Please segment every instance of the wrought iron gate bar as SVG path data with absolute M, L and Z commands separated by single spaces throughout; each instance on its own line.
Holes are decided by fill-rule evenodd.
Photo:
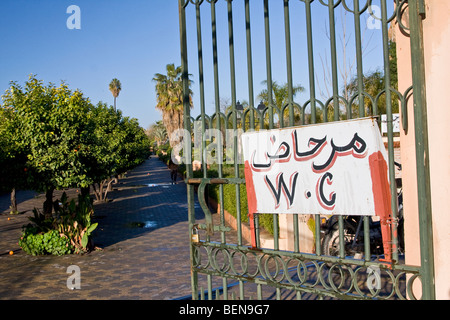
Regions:
M 260 285 L 267 285 L 280 289 L 299 290 L 309 293 L 324 294 L 340 298 L 349 298 L 342 295 L 351 293 L 352 297 L 366 298 L 369 291 L 373 295 L 391 299 L 395 294 L 401 299 L 405 298 L 402 293 L 403 278 L 407 273 L 413 275 L 408 281 L 408 289 L 419 275 L 415 266 L 397 265 L 393 269 L 386 267 L 380 269 L 380 277 L 384 277 L 391 281 L 391 293 L 380 295 L 380 289 L 370 288 L 361 288 L 359 282 L 367 272 L 371 266 L 379 267 L 378 263 L 374 262 L 368 263 L 362 260 L 356 261 L 352 259 L 331 259 L 327 257 L 317 257 L 313 255 L 261 249 L 258 253 L 248 251 L 248 247 L 223 244 L 211 242 L 208 246 L 196 245 L 197 250 L 206 249 L 208 259 L 203 263 L 198 250 L 194 266 L 197 271 L 208 275 L 247 282 L 253 282 Z M 249 254 L 255 257 L 254 266 L 257 271 L 250 271 Z M 341 292 L 345 282 L 349 283 L 345 292 Z M 238 261 L 233 261 L 236 255 L 242 255 Z M 219 256 L 225 257 L 225 259 L 218 261 Z M 316 272 L 315 278 L 308 277 Z M 408 294 L 412 296 L 409 288 Z M 334 260 L 330 266 L 330 260 Z M 346 271 L 350 276 L 345 275 Z
M 419 211 L 419 226 L 420 246 L 422 271 L 423 299 L 435 299 L 434 268 L 434 256 L 433 241 L 430 178 L 427 119 L 427 109 L 425 87 L 425 66 L 423 48 L 423 44 L 422 21 L 425 10 L 423 0 L 414 1 L 410 0 L 409 3 L 410 10 L 409 15 L 411 47 L 412 72 L 414 92 L 414 123 L 416 139 L 417 189 L 418 187 Z
M 408 129 L 408 121 L 406 103 L 414 89 L 414 102 L 422 106 L 423 114 L 415 108 L 416 134 L 423 140 L 421 117 L 425 117 L 423 71 L 420 66 L 422 53 L 420 17 L 424 13 L 423 0 L 394 0 L 393 15 L 388 15 L 387 0 L 379 0 L 380 12 L 375 12 L 372 0 L 299 0 L 304 10 L 300 12 L 293 10 L 294 3 L 287 0 L 272 1 L 260 0 L 263 27 L 262 36 L 265 56 L 264 65 L 266 77 L 267 105 L 257 106 L 254 93 L 254 73 L 251 9 L 249 0 L 179 0 L 180 39 L 184 86 L 184 128 L 191 134 L 194 121 L 201 124 L 201 163 L 207 163 L 207 141 L 206 134 L 208 129 L 243 131 L 280 128 L 367 116 L 366 111 L 377 117 L 384 97 L 386 103 L 389 174 L 393 220 L 397 222 L 397 189 L 395 183 L 393 117 L 392 99 L 398 100 L 403 131 Z M 273 215 L 273 249 L 261 247 L 261 227 L 259 215 L 249 215 L 256 235 L 256 247 L 244 245 L 242 218 L 248 215 L 245 205 L 241 205 L 242 187 L 245 183 L 239 156 L 239 136 L 235 133 L 232 138 L 233 171 L 224 173 L 224 153 L 216 151 L 217 176 L 211 177 L 206 165 L 202 166 L 201 179 L 194 175 L 192 164 L 186 162 L 186 176 L 190 231 L 196 230 L 206 231 L 206 237 L 196 242 L 191 241 L 192 297 L 204 299 L 238 297 L 242 299 L 247 298 L 250 290 L 257 299 L 267 298 L 267 292 L 276 299 L 286 299 L 292 293 L 294 298 L 379 299 L 417 299 L 412 289 L 418 278 L 421 283 L 424 298 L 433 298 L 433 279 L 432 252 L 431 227 L 427 220 L 430 214 L 425 202 L 429 199 L 429 191 L 419 183 L 419 193 L 423 198 L 420 209 L 422 266 L 404 265 L 397 251 L 398 245 L 397 232 L 395 222 L 392 230 L 393 264 L 387 264 L 371 252 L 370 231 L 370 217 L 363 217 L 359 226 L 363 233 L 363 258 L 357 259 L 347 256 L 344 245 L 340 245 L 337 256 L 325 256 L 321 246 L 321 231 L 322 216 L 313 213 L 315 253 L 306 253 L 300 242 L 299 213 L 288 218 L 293 227 L 293 250 L 280 250 L 279 215 Z M 388 27 L 395 21 L 411 35 L 413 62 L 413 83 L 403 94 L 391 86 Z M 346 98 L 340 95 L 336 17 L 337 9 L 352 14 L 356 68 L 356 93 Z M 372 96 L 364 85 L 364 62 L 361 26 L 364 14 L 380 22 L 384 78 L 384 87 Z M 323 8 L 329 23 L 328 35 L 330 54 L 332 93 L 324 102 L 317 97 L 316 86 L 317 82 L 313 25 L 317 18 L 314 6 Z M 282 7 L 286 60 L 287 102 L 277 106 L 273 93 L 274 83 L 272 71 L 271 26 L 270 10 L 274 4 Z M 196 27 L 199 101 L 200 115 L 191 118 L 189 99 L 186 16 L 188 12 L 194 14 Z M 292 42 L 304 41 L 307 47 L 307 55 L 304 59 L 308 69 L 308 97 L 302 105 L 294 102 L 294 60 L 300 56 L 292 52 Z M 237 28 L 245 38 L 245 50 L 247 66 L 248 107 L 238 106 L 236 75 L 235 37 Z M 220 110 L 221 80 L 223 69 L 219 69 L 219 43 L 226 41 L 228 46 L 229 66 L 230 109 L 224 112 Z M 225 188 L 231 188 L 236 200 L 237 238 L 236 243 L 230 243 L 230 227 L 226 226 L 224 204 Z M 212 79 L 205 79 L 202 17 L 206 14 L 211 21 L 210 48 L 212 56 Z M 206 189 L 218 187 L 219 220 L 214 219 L 206 201 Z M 205 82 L 214 85 L 214 113 L 206 115 L 205 96 Z M 291 37 L 291 15 L 304 24 L 306 36 L 300 39 Z M 197 189 L 199 203 L 205 215 L 205 223 L 198 223 L 195 217 L 194 194 Z M 337 216 L 339 244 L 345 243 L 345 222 L 343 216 Z M 401 23 L 401 14 L 409 6 L 417 15 L 410 13 L 410 30 Z M 381 277 L 383 288 L 372 288 L 368 282 L 372 276 Z M 234 10 L 238 4 L 243 12 L 243 23 L 235 24 Z M 427 163 L 417 163 L 422 170 L 418 176 L 421 182 L 427 179 Z M 190 160 L 193 156 L 189 139 L 185 139 L 184 151 Z M 218 15 L 226 11 L 227 26 L 218 25 Z M 218 27 L 229 32 L 225 40 L 218 37 Z M 218 133 L 216 144 L 222 146 L 223 136 Z M 423 151 L 423 141 L 417 149 L 418 154 Z M 201 288 L 207 286 L 207 293 Z M 212 287 L 221 287 L 217 291 Z
M 328 263 L 336 263 L 367 267 L 370 266 L 377 266 L 384 270 L 409 272 L 414 274 L 419 273 L 418 267 L 410 265 L 400 264 L 389 265 L 381 264 L 377 261 L 368 261 L 361 259 L 356 259 L 348 257 L 342 258 L 306 253 L 260 248 L 255 250 L 246 246 L 209 241 L 201 241 L 193 245 L 198 248 L 205 246 L 212 249 L 229 250 L 233 251 L 233 253 L 248 254 L 262 254 L 274 256 L 280 256 L 297 259 L 308 261 L 316 261 Z

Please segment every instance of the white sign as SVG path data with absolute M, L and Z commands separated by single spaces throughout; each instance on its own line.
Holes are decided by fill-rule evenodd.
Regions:
M 395 133 L 399 133 L 400 131 L 400 116 L 397 112 L 396 114 L 392 114 L 393 120 L 392 124 L 393 132 Z M 382 114 L 381 117 L 381 129 L 383 136 L 385 133 L 386 135 L 388 131 L 387 122 L 387 116 L 386 114 Z
M 245 165 L 245 175 L 249 209 L 249 213 L 326 214 L 359 215 L 375 215 L 384 216 L 390 213 L 390 197 L 386 151 L 375 119 L 371 118 L 360 119 L 299 127 L 243 133 L 242 137 Z

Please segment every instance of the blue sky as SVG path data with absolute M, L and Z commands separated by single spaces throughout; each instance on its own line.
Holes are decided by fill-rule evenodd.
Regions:
M 24 84 L 30 74 L 35 74 L 46 83 L 51 82 L 58 84 L 63 80 L 73 89 L 79 88 L 94 103 L 102 101 L 112 105 L 114 100 L 107 86 L 112 78 L 118 78 L 123 85 L 116 106 L 123 111 L 124 115 L 137 118 L 144 128 L 161 118 L 159 111 L 155 110 L 156 98 L 152 79 L 155 73 L 164 73 L 166 64 L 171 63 L 180 64 L 178 10 L 178 0 L 38 0 L 0 0 L 0 41 L 0 92 L 6 90 L 11 80 Z M 291 30 L 294 82 L 308 88 L 308 79 L 306 37 L 304 17 L 304 4 L 300 1 L 291 1 Z M 270 1 L 272 64 L 273 79 L 281 83 L 286 82 L 284 27 L 282 1 Z M 266 79 L 262 1 L 250 1 L 252 12 L 252 36 L 255 97 L 263 88 L 260 82 Z M 234 1 L 234 17 L 237 81 L 237 100 L 248 100 L 247 73 L 244 20 L 243 1 Z M 226 17 L 226 1 L 219 1 L 217 5 L 219 53 L 220 96 L 226 99 L 231 97 L 229 82 L 228 28 Z M 209 4 L 202 4 L 203 43 L 205 66 L 206 93 L 205 104 L 210 114 L 214 108 L 214 92 L 212 70 L 211 22 Z M 327 12 L 325 7 L 315 3 L 314 10 L 315 14 L 313 23 L 317 81 L 322 78 L 322 64 L 320 58 L 327 59 L 328 42 L 325 35 Z M 193 115 L 199 114 L 198 72 L 196 43 L 195 14 L 190 4 L 187 11 L 189 55 L 189 72 L 193 75 L 194 105 Z M 382 30 L 370 30 L 365 35 L 367 52 L 365 70 L 375 70 L 382 62 L 380 39 Z M 77 5 L 81 10 L 81 30 L 69 30 L 65 22 L 71 15 L 65 12 L 70 5 Z M 309 90 L 295 98 L 298 102 L 307 101 Z M 352 35 L 353 25 L 347 24 L 348 34 Z M 349 21 L 353 17 L 349 15 L 343 19 Z

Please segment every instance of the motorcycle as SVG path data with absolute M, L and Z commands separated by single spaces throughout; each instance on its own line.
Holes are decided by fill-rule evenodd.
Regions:
M 365 219 L 361 216 L 343 216 L 343 228 L 344 248 L 345 256 L 352 256 L 357 257 L 364 255 L 364 228 L 363 223 Z M 321 254 L 331 256 L 339 256 L 340 250 L 339 219 L 339 215 L 333 215 L 321 225 Z M 380 221 L 376 221 L 371 217 L 369 217 L 369 225 L 370 251 L 372 255 L 384 255 L 382 232 Z M 398 248 L 399 252 L 404 252 L 404 230 L 403 226 L 404 222 L 403 213 L 403 201 L 402 182 L 401 178 L 396 178 L 397 192 L 397 203 L 398 207 L 397 220 Z M 394 162 L 398 169 L 401 170 L 401 164 Z

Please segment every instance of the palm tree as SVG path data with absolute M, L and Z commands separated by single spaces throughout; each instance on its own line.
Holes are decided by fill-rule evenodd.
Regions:
M 109 89 L 113 95 L 114 99 L 114 110 L 116 110 L 116 98 L 118 97 L 121 90 L 121 83 L 118 79 L 114 78 L 110 83 L 109 85 Z
M 288 104 L 289 98 L 289 91 L 288 84 L 280 85 L 274 80 L 272 83 L 272 96 L 275 100 L 275 105 L 281 109 L 284 105 Z M 266 106 L 268 103 L 268 89 L 263 89 L 257 97 L 262 100 Z M 294 98 L 296 94 L 304 91 L 304 88 L 299 85 L 297 86 L 293 86 L 292 90 Z M 260 84 L 267 85 L 267 80 L 265 80 Z
M 170 143 L 172 147 L 179 143 L 181 139 L 171 135 L 178 129 L 183 128 L 183 101 L 183 92 L 182 67 L 177 67 L 173 64 L 168 64 L 166 67 L 166 74 L 155 73 L 153 81 L 157 82 L 155 86 L 157 98 L 157 103 L 156 108 L 162 112 L 162 120 L 168 134 Z M 191 109 L 193 105 L 191 96 L 193 92 L 189 89 L 189 102 Z M 189 79 L 189 87 L 191 83 Z
M 289 91 L 288 82 L 283 85 L 279 85 L 276 81 L 272 81 L 272 98 L 274 103 L 276 107 L 280 110 L 289 103 Z M 268 89 L 263 89 L 259 94 L 257 98 L 260 99 L 267 107 L 269 104 L 269 93 Z M 292 87 L 292 92 L 293 98 L 298 93 L 304 92 L 304 87 L 298 85 Z M 284 117 L 289 117 L 289 110 L 285 108 Z M 267 79 L 261 82 L 263 85 L 267 85 Z M 285 124 L 288 120 L 284 120 Z M 295 116 L 299 118 L 299 115 Z
M 167 142 L 167 132 L 164 126 L 157 126 L 156 128 L 155 126 L 154 134 L 155 140 L 157 144 L 158 147 L 164 143 L 166 140 Z
M 374 99 L 376 98 L 378 94 L 385 91 L 385 77 L 382 71 L 377 70 L 363 76 L 363 90 Z M 386 94 L 384 93 L 379 97 L 377 105 L 377 113 L 378 115 L 386 113 Z M 350 98 L 358 94 L 358 79 L 356 76 L 349 84 L 347 88 Z M 368 97 L 364 95 L 365 116 L 374 115 L 372 100 Z M 395 113 L 399 112 L 399 104 L 397 95 L 391 92 L 391 100 L 392 112 Z M 352 116 L 357 118 L 359 114 L 358 107 L 358 97 L 353 101 L 352 108 Z M 397 84 L 391 81 L 391 88 L 397 90 Z
M 158 147 L 165 143 L 168 140 L 167 133 L 166 129 L 162 121 L 157 121 L 156 123 L 150 126 L 147 132 L 148 135 L 150 139 L 150 141 L 154 141 L 157 145 Z
M 373 100 L 382 92 L 384 92 L 379 98 L 377 104 L 377 115 L 386 114 L 386 95 L 385 90 L 386 84 L 384 71 L 376 70 L 371 72 L 364 74 L 362 79 L 363 87 L 363 91 L 371 96 Z M 396 43 L 390 40 L 389 45 L 389 58 L 390 62 L 389 65 L 390 85 L 391 89 L 398 90 L 397 58 L 396 51 Z M 358 78 L 356 75 L 344 89 L 347 94 L 348 99 L 355 96 L 359 93 L 358 86 Z M 364 103 L 365 109 L 364 111 L 366 116 L 374 115 L 374 107 L 370 98 L 364 95 Z M 395 93 L 391 91 L 391 100 L 392 112 L 395 113 L 399 112 L 399 102 L 398 97 Z M 352 113 L 353 117 L 359 117 L 358 97 L 353 101 L 352 108 Z

